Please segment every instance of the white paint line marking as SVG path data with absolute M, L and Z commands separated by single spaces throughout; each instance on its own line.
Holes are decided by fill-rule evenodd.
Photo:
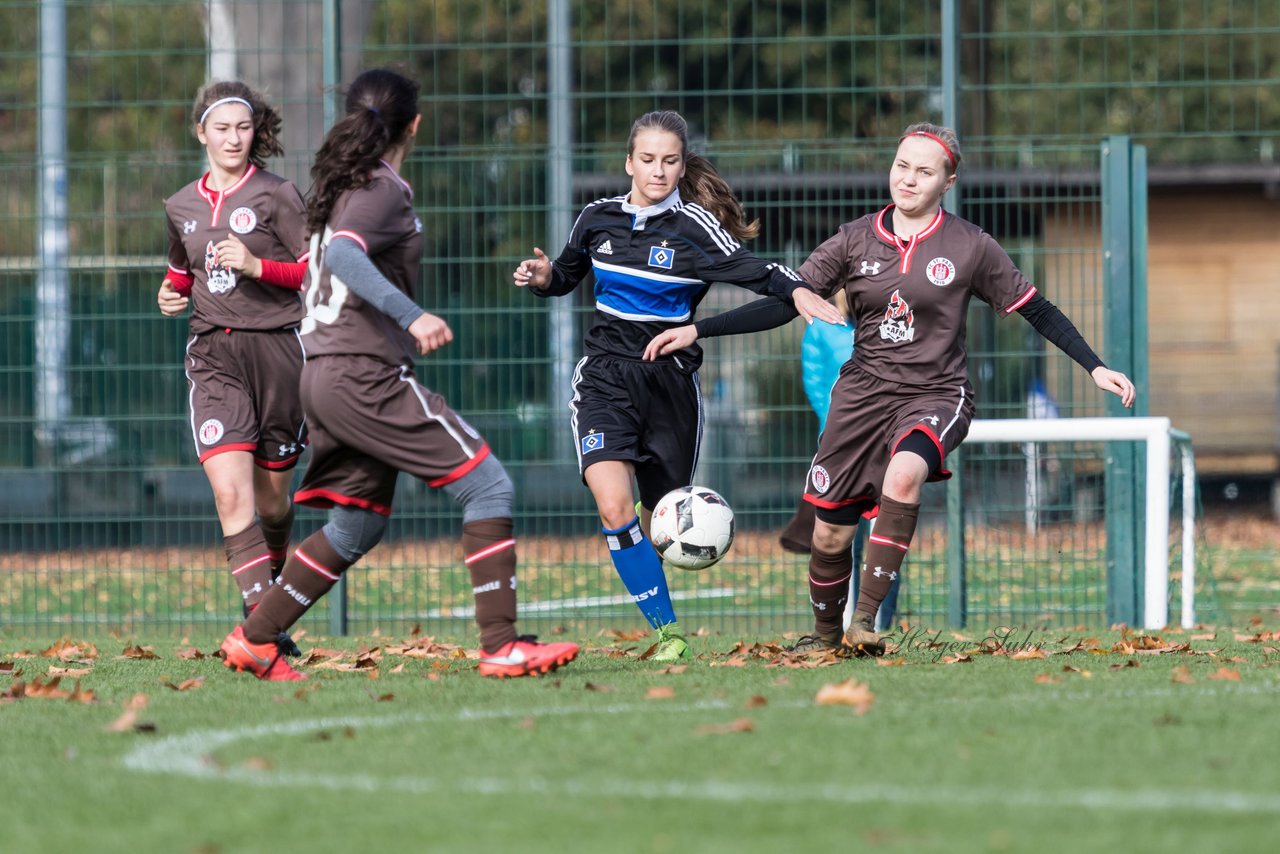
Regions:
M 619 605 L 633 605 L 633 599 L 629 594 L 611 596 L 582 597 L 571 599 L 520 602 L 519 613 L 545 613 Z M 670 596 L 673 601 L 728 598 L 737 595 L 738 591 L 732 588 L 689 591 L 671 591 Z M 453 618 L 466 618 L 474 616 L 475 607 L 465 606 L 456 608 L 434 609 L 417 616 L 422 619 Z
M 672 799 L 743 803 L 799 803 L 817 801 L 840 804 L 873 803 L 945 805 L 989 809 L 996 807 L 1060 809 L 1068 807 L 1134 812 L 1195 811 L 1252 814 L 1280 814 L 1280 793 L 1189 789 L 1081 789 L 1037 790 L 988 787 L 910 786 L 879 782 L 865 786 L 832 784 L 816 787 L 719 780 L 651 781 L 528 778 L 514 779 L 477 778 L 377 777 L 360 773 L 339 774 L 267 772 L 244 768 L 218 768 L 205 760 L 210 752 L 236 742 L 279 736 L 300 736 L 326 729 L 352 727 L 383 727 L 449 721 L 461 722 L 582 715 L 681 713 L 732 708 L 727 700 L 714 700 L 684 705 L 622 704 L 524 709 L 463 709 L 453 713 L 415 713 L 373 718 L 341 717 L 275 723 L 232 729 L 195 731 L 142 745 L 122 757 L 123 767 L 137 772 L 234 781 L 262 787 L 294 786 L 349 791 L 414 793 L 459 792 L 481 795 L 551 794 L 581 797 L 618 797 L 654 800 Z M 1280 692 L 1280 684 L 1212 687 L 1173 692 L 1163 689 L 1130 691 L 1122 695 L 1063 691 L 971 698 L 975 701 L 1008 703 L 1118 699 L 1174 693 L 1178 696 L 1260 695 Z M 807 701 L 773 704 L 772 707 L 831 711 Z

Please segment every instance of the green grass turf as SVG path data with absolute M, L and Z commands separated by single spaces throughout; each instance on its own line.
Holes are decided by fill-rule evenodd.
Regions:
M 1256 628 L 1142 636 L 1020 629 L 997 656 L 981 631 L 917 633 L 891 658 L 903 667 L 849 660 L 816 667 L 788 667 L 773 647 L 737 645 L 766 639 L 714 634 L 693 639 L 700 657 L 678 672 L 636 660 L 648 641 L 612 635 L 588 637 L 581 659 L 546 678 L 486 680 L 446 645 L 425 658 L 400 654 L 425 643 L 414 637 L 303 638 L 312 656 L 307 683 L 270 684 L 224 670 L 216 658 L 183 659 L 193 643 L 171 639 L 70 638 L 85 646 L 46 656 L 49 643 L 0 635 L 0 718 L 5 850 L 125 852 L 529 851 L 762 852 L 832 848 L 884 851 L 1272 851 L 1280 809 L 1280 764 L 1275 762 L 1274 708 L 1280 693 L 1280 637 Z M 873 696 L 867 709 L 817 703 L 819 690 L 853 678 Z M 29 696 L 37 677 L 47 684 L 51 666 L 89 671 L 56 686 L 82 690 L 70 698 Z M 147 700 L 123 733 L 106 731 L 138 694 Z M 328 669 L 321 665 L 354 666 L 358 651 L 377 646 L 363 670 Z M 157 658 L 120 657 L 126 646 L 149 644 Z M 209 653 L 217 641 L 201 636 L 193 646 Z M 1014 660 L 1036 646 L 1048 657 Z

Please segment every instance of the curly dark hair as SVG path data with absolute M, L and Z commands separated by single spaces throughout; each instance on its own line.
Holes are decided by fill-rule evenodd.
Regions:
M 282 122 L 280 115 L 262 94 L 241 81 L 217 81 L 206 84 L 199 92 L 193 105 L 192 114 L 193 128 L 202 124 L 201 119 L 210 105 L 224 98 L 239 98 L 249 102 L 251 106 L 254 134 L 248 157 L 249 161 L 259 168 L 264 167 L 268 158 L 282 154 L 284 150 L 279 138 Z
M 633 154 L 637 134 L 651 130 L 673 133 L 680 141 L 686 172 L 678 184 L 682 199 L 696 203 L 713 214 L 724 228 L 741 241 L 750 240 L 757 236 L 760 230 L 759 219 L 747 223 L 745 213 L 733 190 L 707 158 L 689 151 L 687 122 L 677 111 L 666 110 L 646 113 L 634 121 L 627 143 L 628 156 Z
M 321 233 L 335 204 L 344 191 L 365 187 L 386 151 L 402 142 L 418 112 L 419 83 L 395 71 L 380 68 L 363 71 L 349 86 L 345 101 L 345 114 L 327 133 L 311 169 L 312 187 L 307 206 L 307 224 L 312 233 Z

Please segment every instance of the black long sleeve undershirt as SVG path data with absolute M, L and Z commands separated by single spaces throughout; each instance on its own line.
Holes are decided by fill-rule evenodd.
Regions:
M 1105 367 L 1105 364 L 1084 339 L 1069 319 L 1050 301 L 1037 292 L 1028 302 L 1017 310 L 1036 330 L 1044 338 L 1056 346 L 1091 374 L 1097 367 Z
M 718 315 L 698 320 L 694 324 L 700 339 L 769 330 L 785 324 L 799 315 L 793 304 L 789 301 L 770 296 L 749 303 Z

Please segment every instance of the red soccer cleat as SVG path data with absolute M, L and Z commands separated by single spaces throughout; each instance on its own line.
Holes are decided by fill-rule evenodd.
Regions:
M 221 650 L 225 655 L 224 663 L 226 667 L 236 671 L 252 673 L 260 679 L 266 681 L 293 681 L 306 680 L 308 677 L 292 668 L 283 657 L 276 642 L 252 643 L 245 638 L 242 626 L 238 626 L 222 641 Z
M 524 635 L 491 653 L 482 652 L 478 667 L 480 675 L 502 678 L 545 674 L 575 659 L 580 651 L 577 644 L 565 642 L 544 644 L 537 641 L 535 636 Z

